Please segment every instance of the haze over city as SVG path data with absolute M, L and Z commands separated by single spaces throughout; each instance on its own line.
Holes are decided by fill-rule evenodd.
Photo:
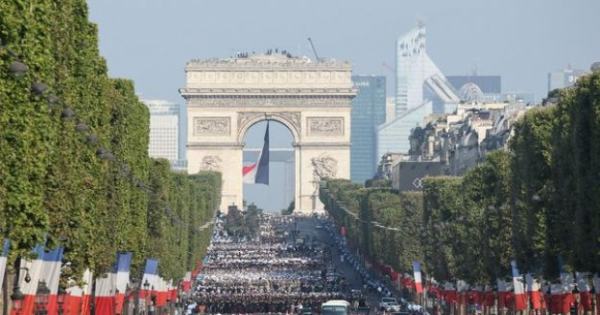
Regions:
M 600 1 L 596 0 L 372 0 L 0 0 L 0 284 L 1 315 L 183 315 L 206 314 L 365 315 L 600 315 Z
M 144 1 L 93 0 L 89 2 L 91 19 L 99 24 L 100 50 L 107 60 L 111 75 L 135 79 L 137 94 L 146 99 L 164 99 L 177 104 L 185 104 L 178 91 L 185 83 L 184 65 L 192 59 L 219 58 L 231 57 L 238 53 L 262 53 L 270 49 L 286 50 L 295 55 L 316 59 L 307 38 L 312 37 L 319 56 L 351 61 L 354 75 L 386 75 L 386 95 L 395 96 L 396 40 L 422 21 L 427 26 L 427 53 L 445 75 L 499 75 L 502 80 L 502 92 L 530 93 L 535 101 L 541 100 L 548 92 L 547 76 L 549 72 L 569 67 L 586 69 L 600 53 L 600 42 L 592 40 L 594 30 L 600 29 L 596 14 L 600 9 L 600 3 L 591 0 L 574 2 L 552 1 L 479 1 L 475 0 L 414 2 L 400 1 L 257 1 Z M 273 179 L 279 184 L 270 186 L 246 185 L 251 201 L 273 211 L 286 207 L 288 202 L 268 197 L 286 182 L 279 165 L 273 165 Z M 282 147 L 290 147 L 291 136 L 283 129 L 271 138 Z M 249 147 L 260 147 L 263 141 L 259 131 L 247 138 Z
M 383 67 L 382 62 L 394 68 L 395 40 L 415 26 L 418 20 L 424 21 L 427 27 L 428 53 L 446 75 L 467 75 L 475 70 L 482 75 L 502 75 L 503 91 L 531 91 L 538 100 L 547 95 L 547 73 L 571 65 L 575 68 L 588 68 L 600 52 L 600 41 L 593 40 L 600 25 L 597 15 L 600 10 L 600 2 L 593 0 L 572 1 L 548 0 L 523 1 L 519 0 L 495 1 L 464 0 L 448 1 L 363 1 L 359 0 L 337 1 L 288 1 L 266 0 L 257 1 L 133 0 L 89 0 L 91 19 L 99 24 L 100 50 L 107 60 L 111 75 L 134 79 L 139 94 L 147 98 L 159 98 L 182 103 L 178 90 L 184 85 L 184 64 L 194 58 L 228 57 L 238 52 L 262 52 L 273 48 L 285 49 L 296 55 L 305 55 L 314 59 L 307 37 L 313 38 L 320 56 L 352 61 L 354 74 L 378 74 L 387 76 L 388 95 L 393 95 L 393 73 Z

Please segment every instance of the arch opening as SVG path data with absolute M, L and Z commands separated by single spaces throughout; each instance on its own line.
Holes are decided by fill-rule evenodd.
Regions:
M 250 183 L 246 182 L 252 177 L 243 177 L 243 198 L 244 208 L 253 205 L 269 213 L 279 213 L 284 210 L 293 209 L 295 198 L 295 163 L 295 135 L 288 125 L 277 119 L 268 119 L 269 129 L 269 185 Z M 240 133 L 240 141 L 243 145 L 243 168 L 258 162 L 264 143 L 264 138 L 267 125 L 267 118 L 261 118 L 248 124 Z

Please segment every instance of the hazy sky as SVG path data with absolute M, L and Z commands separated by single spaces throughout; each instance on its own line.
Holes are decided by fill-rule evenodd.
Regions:
M 312 37 L 321 56 L 351 60 L 355 74 L 386 74 L 389 82 L 393 80 L 392 74 L 381 66 L 384 62 L 394 67 L 395 39 L 413 27 L 418 18 L 426 22 L 428 34 L 428 53 L 445 74 L 468 74 L 476 67 L 479 74 L 498 74 L 502 76 L 504 91 L 532 91 L 538 99 L 547 93 L 547 72 L 570 65 L 587 70 L 592 62 L 600 60 L 600 0 L 421 0 L 417 1 L 399 0 L 238 0 L 89 0 L 92 20 L 99 24 L 101 53 L 107 58 L 111 75 L 134 79 L 138 93 L 147 98 L 161 98 L 177 102 L 183 101 L 176 90 L 184 85 L 184 64 L 192 58 L 227 57 L 238 51 L 264 51 L 269 48 L 286 49 L 296 54 L 312 56 L 306 37 Z
M 395 0 L 238 0 L 89 0 L 91 19 L 99 25 L 101 54 L 107 58 L 111 76 L 134 79 L 138 94 L 145 98 L 162 99 L 183 103 L 177 89 L 184 86 L 184 65 L 193 58 L 228 57 L 238 51 L 263 52 L 270 48 L 286 49 L 294 54 L 313 57 L 307 38 L 312 36 L 320 56 L 352 61 L 354 74 L 378 74 L 388 76 L 388 96 L 393 92 L 393 74 L 383 67 L 383 62 L 394 67 L 395 40 L 416 25 L 417 19 L 423 20 L 427 27 L 427 50 L 432 59 L 446 75 L 470 74 L 475 69 L 481 74 L 502 75 L 503 90 L 533 92 L 539 101 L 547 92 L 547 73 L 570 65 L 587 70 L 594 61 L 600 61 L 600 0 Z M 268 195 L 280 193 L 258 187 L 254 190 L 257 200 L 267 208 L 278 209 L 288 205 L 283 200 L 276 203 Z M 263 125 L 250 130 L 253 147 L 262 146 Z M 289 133 L 277 141 L 283 143 L 292 139 Z

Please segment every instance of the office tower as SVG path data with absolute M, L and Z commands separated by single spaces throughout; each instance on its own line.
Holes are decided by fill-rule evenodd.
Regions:
M 358 91 L 357 96 L 352 100 L 351 129 L 351 180 L 355 182 L 362 183 L 366 180 L 370 179 L 374 176 L 379 159 L 376 148 L 376 127 L 385 122 L 386 118 L 386 81 L 384 76 L 358 76 L 352 76 L 353 85 Z

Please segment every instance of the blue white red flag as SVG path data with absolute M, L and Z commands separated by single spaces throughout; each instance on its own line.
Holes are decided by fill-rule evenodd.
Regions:
M 37 245 L 33 251 L 37 257 L 31 260 L 22 259 L 20 263 L 21 270 L 19 274 L 19 286 L 24 296 L 21 307 L 20 314 L 30 314 L 34 312 L 35 304 L 35 298 L 39 283 L 43 280 L 50 291 L 48 299 L 47 310 L 48 314 L 57 314 L 58 308 L 57 297 L 61 268 L 61 263 L 63 256 L 63 249 L 62 247 L 49 251 L 45 251 L 43 246 Z M 29 274 L 30 281 L 24 281 Z
M 152 293 L 156 291 L 160 283 L 159 284 L 160 279 L 158 273 L 158 260 L 154 259 L 147 259 L 146 262 L 143 276 L 142 281 L 142 288 L 140 291 L 140 298 L 144 299 L 152 295 Z
M 527 296 L 525 292 L 525 287 L 524 280 L 523 276 L 519 274 L 519 271 L 517 265 L 517 263 L 514 259 L 511 263 L 512 275 L 514 294 L 514 306 L 515 310 L 522 310 L 526 309 L 527 305 Z
M 421 264 L 417 261 L 413 261 L 413 267 L 415 284 L 415 288 L 417 293 L 423 293 L 422 277 L 420 265 Z
M 132 256 L 131 252 L 117 253 L 117 258 L 112 270 L 104 276 L 96 279 L 95 296 L 95 308 L 96 314 L 120 314 L 122 310 L 126 288 L 129 281 L 129 272 Z
M 269 123 L 267 120 L 267 125 L 264 138 L 264 142 L 262 150 L 258 158 L 257 162 L 243 167 L 242 174 L 243 172 L 243 179 L 244 183 L 250 183 L 270 185 L 269 184 Z

